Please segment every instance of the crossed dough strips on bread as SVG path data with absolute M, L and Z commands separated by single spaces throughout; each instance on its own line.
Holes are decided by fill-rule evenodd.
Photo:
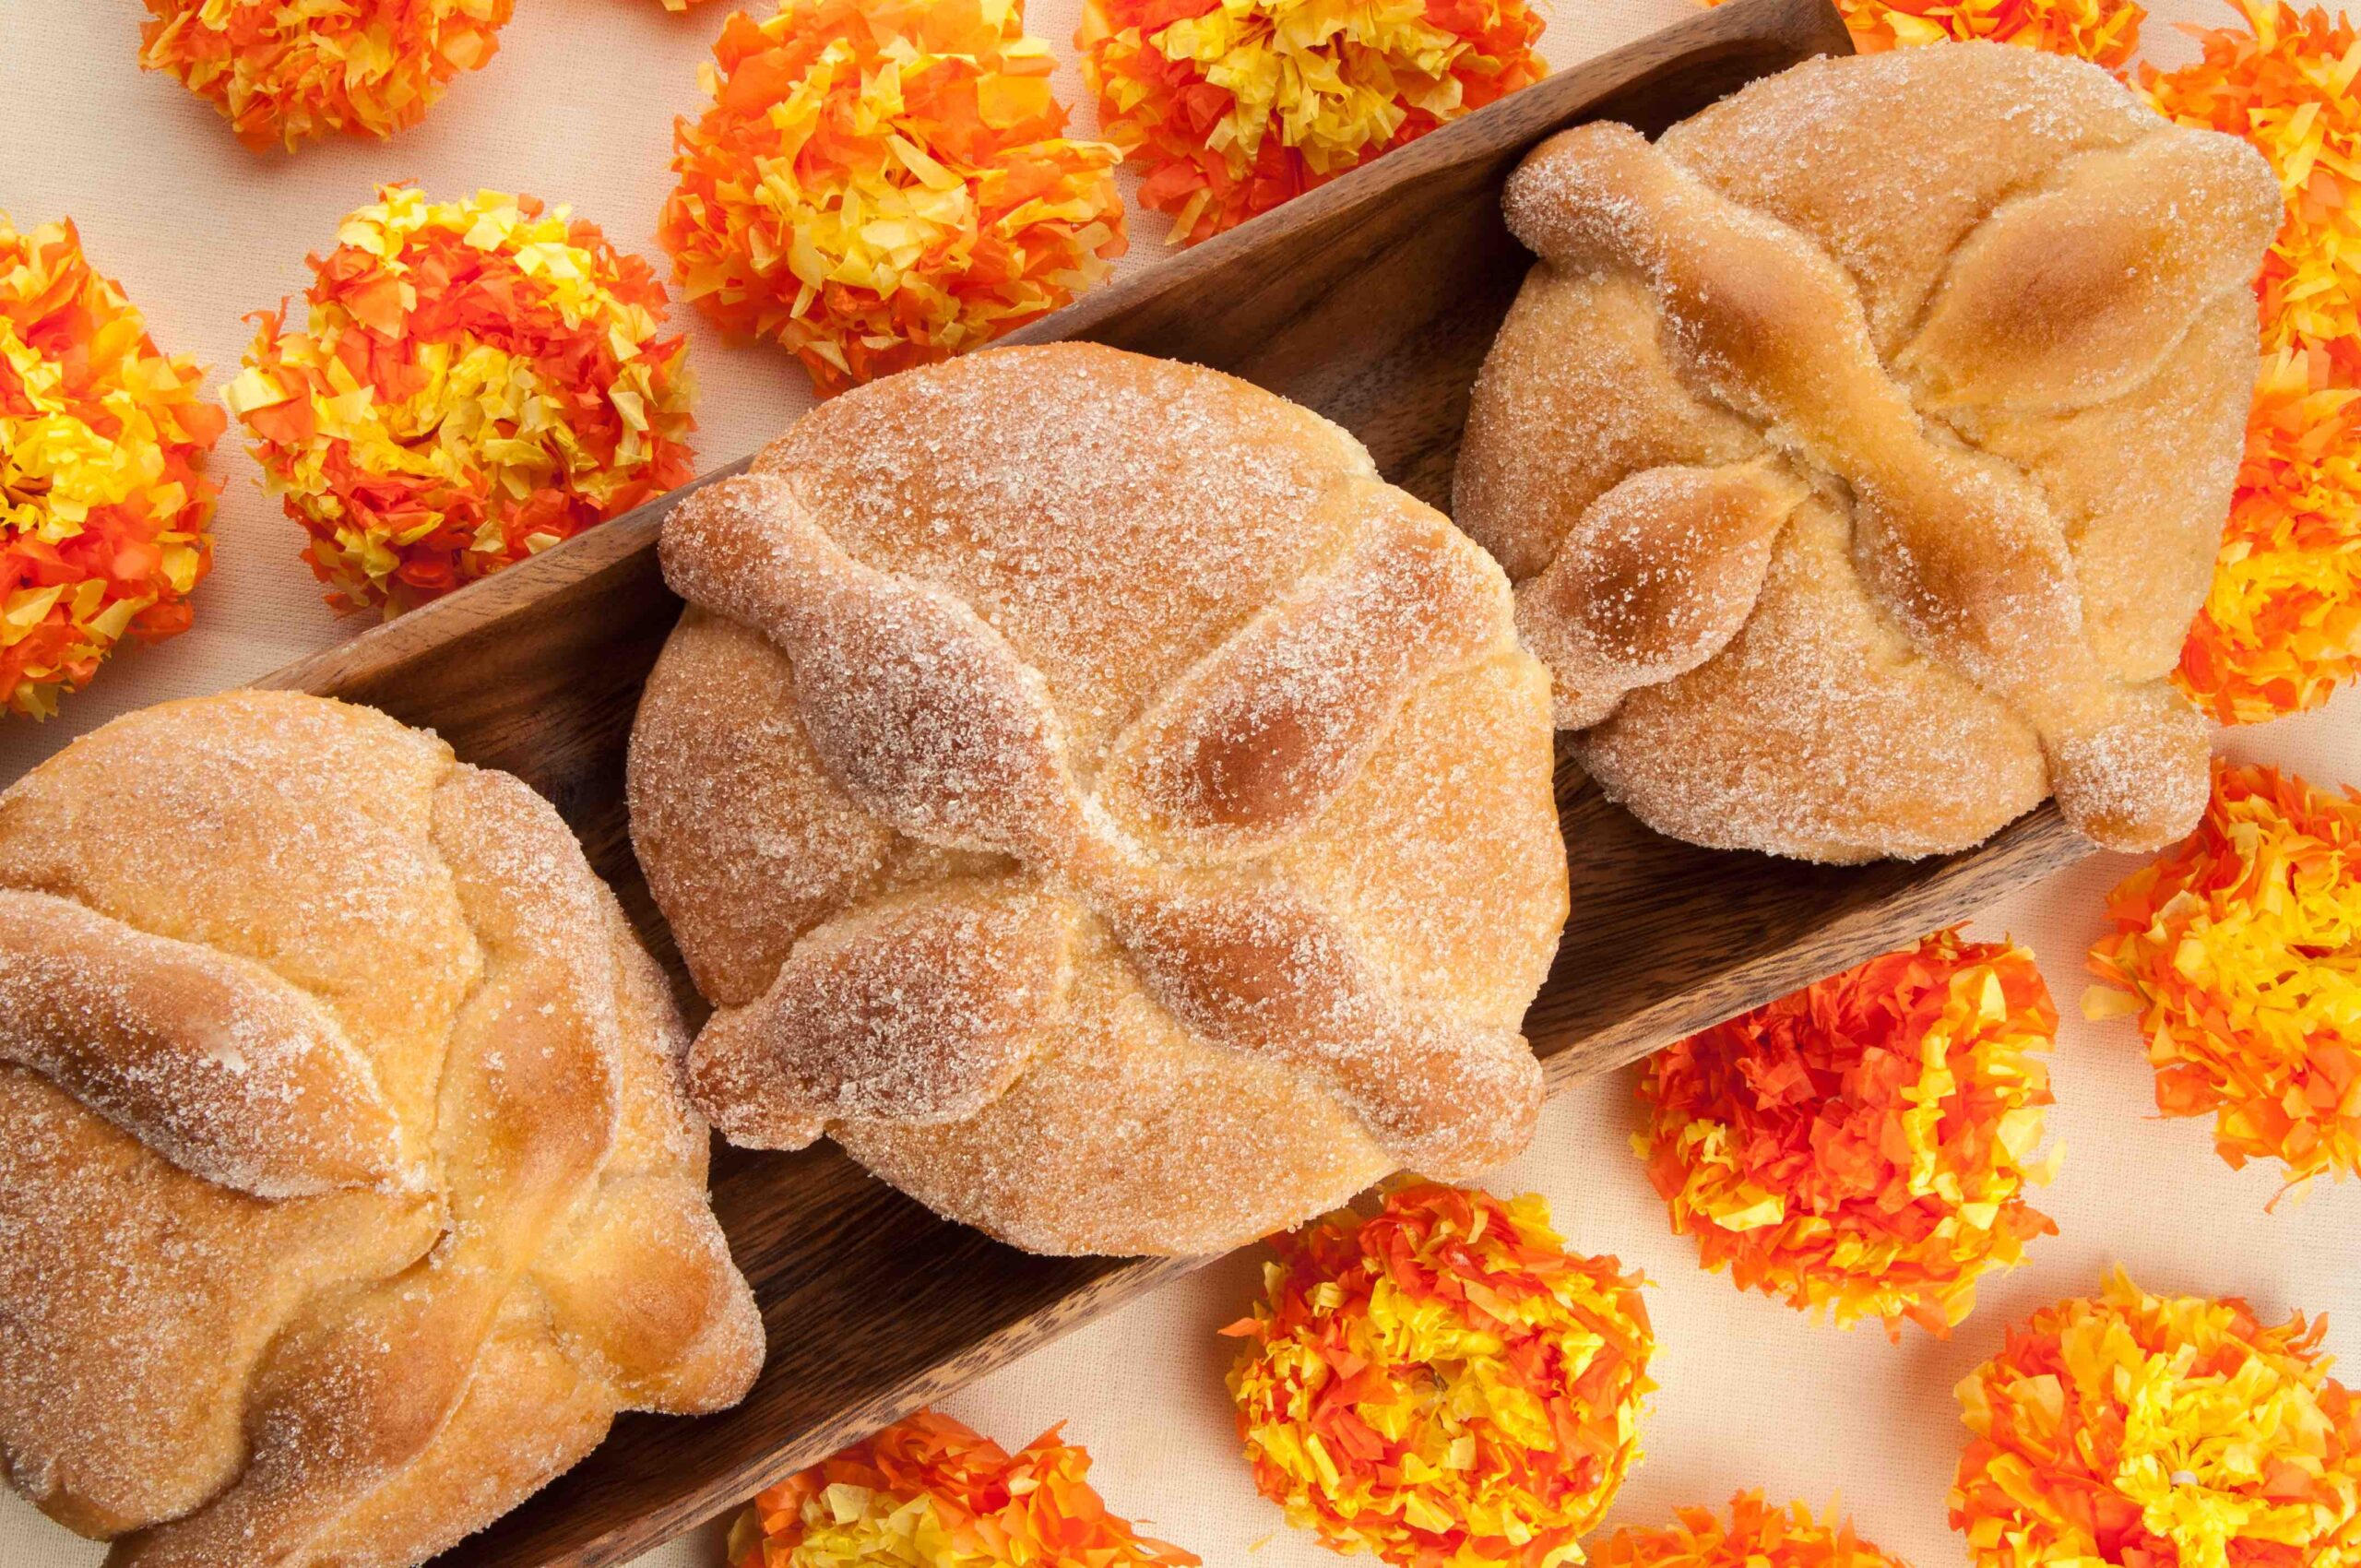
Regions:
M 695 1101 L 733 1140 L 795 1148 L 825 1131 L 942 1211 L 1039 1250 L 1178 1252 L 1223 1247 L 1320 1210 L 1395 1165 L 1447 1175 L 1484 1169 L 1523 1146 L 1539 1106 L 1539 1069 L 1517 1028 L 1565 913 L 1540 671 L 1514 646 L 1506 581 L 1445 519 L 1376 479 L 1358 445 L 1317 418 L 1212 373 L 1082 346 L 996 352 L 896 378 L 826 405 L 742 477 L 706 488 L 673 511 L 661 541 L 666 579 L 693 607 L 650 683 L 634 744 L 631 806 L 642 861 L 701 986 L 720 1004 L 690 1057 Z M 707 903 L 765 838 L 823 884 L 798 908 L 742 882 L 730 912 Z M 1481 974 L 1453 931 L 1463 894 L 1501 922 Z M 1357 826 L 1394 834 L 1392 844 L 1337 841 Z M 1454 756 L 1441 738 L 1473 731 L 1479 748 Z
M 2000 45 L 1974 44 L 1809 63 L 1755 84 L 1648 143 L 1626 125 L 1593 123 L 1550 137 L 1512 176 L 1503 202 L 1512 231 L 1540 255 L 1477 383 L 1457 481 L 1458 517 L 1517 580 L 1519 629 L 1555 676 L 1557 712 L 1601 783 L 1658 829 L 1699 842 L 1838 861 L 1937 852 L 1972 845 L 2051 792 L 2076 828 L 2108 848 L 2153 849 L 2193 826 L 2207 792 L 2207 728 L 2165 680 L 2209 580 L 2238 451 L 2254 358 L 2249 285 L 2282 210 L 2268 165 L 2242 141 L 2169 125 L 2095 67 Z
M 0 1449 L 11 1481 L 67 1527 L 114 1542 L 109 1568 L 274 1568 L 419 1562 L 494 1519 L 589 1452 L 622 1408 L 702 1412 L 737 1402 L 761 1363 L 762 1327 L 706 1201 L 706 1139 L 675 1083 L 684 1034 L 665 982 L 556 814 L 515 778 L 458 765 L 444 743 L 371 710 L 291 694 L 243 692 L 146 709 L 86 736 L 0 796 Z

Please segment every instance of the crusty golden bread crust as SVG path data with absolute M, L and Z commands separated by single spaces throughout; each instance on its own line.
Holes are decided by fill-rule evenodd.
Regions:
M 371 710 L 291 694 L 240 692 L 145 709 L 79 740 L 0 796 L 0 1453 L 12 1483 L 69 1528 L 114 1541 L 112 1568 L 407 1568 L 494 1519 L 585 1455 L 621 1408 L 700 1411 L 736 1402 L 760 1365 L 761 1325 L 705 1200 L 706 1135 L 678 1091 L 684 1035 L 663 980 L 554 812 L 514 778 L 458 765 L 444 743 Z
M 1230 377 L 1091 346 L 998 350 L 879 382 L 810 413 L 743 478 L 701 491 L 667 521 L 665 573 L 691 606 L 648 682 L 632 745 L 629 799 L 636 849 L 694 977 L 718 1008 L 692 1051 L 692 1093 L 727 1134 L 763 1146 L 798 1146 L 825 1131 L 874 1170 L 943 1213 L 1035 1251 L 1178 1253 L 1225 1248 L 1331 1206 L 1397 1164 L 1444 1173 L 1485 1167 L 1523 1146 L 1539 1102 L 1538 1069 L 1518 1029 L 1566 916 L 1567 872 L 1551 795 L 1546 675 L 1516 645 L 1506 580 L 1440 516 L 1377 480 L 1365 451 L 1334 425 Z
M 1517 581 L 1519 627 L 1556 677 L 1555 707 L 1594 778 L 1655 828 L 1693 841 L 1838 861 L 1941 852 L 1975 843 L 2050 793 L 2083 834 L 2113 849 L 2152 849 L 2189 830 L 2205 800 L 2209 738 L 2201 718 L 2165 682 L 2209 580 L 2236 468 L 2254 362 L 2250 282 L 2281 214 L 2277 184 L 2260 157 L 2236 138 L 2169 125 L 2095 67 L 2004 45 L 1976 44 L 1808 63 L 1748 87 L 1648 143 L 1612 123 L 1578 126 L 1536 148 L 1508 184 L 1510 227 L 1540 255 L 1477 380 L 1454 488 L 1457 517 Z

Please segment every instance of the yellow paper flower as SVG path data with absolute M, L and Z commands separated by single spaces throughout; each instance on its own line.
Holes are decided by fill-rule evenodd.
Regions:
M 1048 47 L 1025 34 L 1020 0 L 787 0 L 766 21 L 736 12 L 726 22 L 703 81 L 714 102 L 698 122 L 675 125 L 677 184 L 658 231 L 684 294 L 729 331 L 775 339 L 800 357 L 822 395 L 968 350 L 1053 311 L 1104 277 L 1126 244 L 1112 146 L 1065 137 L 1066 110 L 1051 97 Z
M 1246 1341 L 1228 1380 L 1258 1489 L 1336 1550 L 1367 1550 L 1401 1568 L 1554 1568 L 1584 1562 L 1578 1541 L 1603 1515 L 1639 1451 L 1637 1429 L 1653 1339 L 1637 1277 L 1610 1259 L 1569 1256 L 1537 1195 L 1505 1202 L 1480 1191 L 1410 1180 L 1392 1189 L 1375 1218 L 1337 1213 L 1275 1241 L 1279 1258 L 1265 1267 L 1266 1300 L 1227 1332 Z
M 0 211 L 0 701 L 15 713 L 50 717 L 61 692 L 83 686 L 125 636 L 157 641 L 185 630 L 193 618 L 187 596 L 210 567 L 211 537 L 206 530 L 218 490 L 197 469 L 224 427 L 219 410 L 198 398 L 201 372 L 189 359 L 159 351 L 123 290 L 92 269 L 72 223 L 52 223 L 24 233 Z
M 497 52 L 496 32 L 510 19 L 515 0 L 145 0 L 153 19 L 143 25 L 142 67 L 167 72 L 215 104 L 243 142 L 260 150 L 280 143 L 290 149 L 334 132 L 383 138 L 417 122 L 459 72 L 481 67 Z
M 1140 170 L 1142 205 L 1173 215 L 1172 241 L 1195 244 L 1542 77 L 1548 67 L 1532 47 L 1543 29 L 1542 18 L 1523 0 L 1087 0 L 1078 40 L 1105 133 Z
M 306 326 L 290 331 L 281 312 L 258 315 L 258 335 L 225 399 L 251 434 L 269 486 L 311 537 L 303 555 L 339 609 L 378 606 L 394 614 L 562 541 L 693 477 L 684 338 L 661 333 L 666 293 L 643 260 L 616 253 L 595 226 L 533 199 L 485 192 L 466 202 L 433 202 L 412 186 L 387 186 L 339 227 L 336 249 L 314 262 Z
M 2106 900 L 2113 931 L 2091 950 L 2091 969 L 2116 991 L 2086 993 L 2083 1010 L 2094 1018 L 2136 1013 L 2154 1067 L 2156 1104 L 2167 1116 L 2214 1116 L 2216 1151 L 2235 1168 L 2251 1158 L 2278 1158 L 2292 1181 L 2361 1170 L 2361 792 L 2335 797 L 2272 768 L 2217 763 L 2207 812 L 2191 837 L 2116 887 Z
M 1874 1316 L 1895 1336 L 1905 1318 L 1941 1336 L 1972 1310 L 1979 1276 L 2022 1263 L 2025 1242 L 2056 1228 L 2026 1201 L 2028 1185 L 2048 1180 L 2049 1162 L 2034 1158 L 2050 1097 L 2041 1060 L 2054 1043 L 2058 1015 L 2030 952 L 2019 946 L 1966 943 L 1954 928 L 1848 970 L 1663 1049 L 1649 1062 L 1640 1088 L 1650 1120 L 1633 1143 L 1670 1209 L 1675 1232 L 1698 1235 L 1703 1265 L 1805 1310 L 1830 1309 L 1839 1325 Z
M 2118 1270 L 2098 1298 L 2065 1301 L 2010 1332 L 2003 1350 L 1964 1379 L 1956 1391 L 1973 1439 L 1963 1455 L 1950 1500 L 1951 1524 L 1964 1533 L 1977 1568 L 2131 1565 L 2141 1568 L 2350 1568 L 2361 1560 L 2361 1403 L 2327 1373 L 2331 1361 L 2317 1349 L 2327 1324 L 2294 1314 L 2284 1325 L 2263 1326 L 2244 1301 L 2149 1296 Z

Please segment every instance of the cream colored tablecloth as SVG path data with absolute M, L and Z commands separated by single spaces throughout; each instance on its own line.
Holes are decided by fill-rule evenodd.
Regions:
M 2135 862 L 2104 856 L 1985 913 L 1976 929 L 2031 944 L 2067 1015 L 2055 1071 L 2064 1170 L 2043 1203 L 2062 1233 L 2035 1245 L 2030 1265 L 1987 1287 L 1982 1308 L 1948 1343 L 1835 1331 L 1700 1272 L 1627 1149 L 1633 1091 L 1628 1072 L 1584 1087 L 1552 1104 L 1533 1150 L 1492 1184 L 1546 1193 L 1572 1244 L 1644 1267 L 1661 1341 L 1646 1453 L 1614 1509 L 1615 1522 L 1647 1522 L 1747 1487 L 1848 1508 L 1869 1537 L 1925 1568 L 1964 1561 L 1943 1520 L 1943 1496 L 1963 1435 L 1949 1389 L 2025 1311 L 2094 1284 L 2118 1260 L 2153 1289 L 2245 1293 L 2270 1315 L 2296 1306 L 2335 1315 L 2330 1345 L 2361 1358 L 2361 1182 L 2323 1188 L 2266 1214 L 2277 1182 L 2268 1168 L 2232 1173 L 2213 1156 L 2204 1126 L 2153 1118 L 2148 1074 L 2130 1024 L 2085 1025 L 2074 1015 L 2103 893 Z M 648 0 L 524 0 L 492 66 L 460 81 L 421 126 L 387 144 L 316 146 L 291 158 L 246 154 L 206 108 L 168 79 L 136 71 L 136 0 L 0 0 L 0 202 L 22 225 L 70 214 L 101 267 L 122 279 L 166 348 L 197 353 L 220 384 L 251 335 L 238 318 L 304 286 L 303 260 L 380 179 L 412 178 L 441 196 L 489 185 L 572 203 L 623 245 L 652 255 L 673 114 L 697 109 L 696 68 L 724 14 L 719 0 L 682 18 Z M 1243 1313 L 1259 1277 L 1251 1253 L 1223 1262 L 971 1386 L 947 1408 L 1013 1447 L 1056 1421 L 1090 1448 L 1109 1503 L 1218 1564 L 1287 1568 L 1334 1562 L 1254 1495 L 1238 1452 L 1221 1378 L 1228 1347 L 1213 1331 Z M 50 725 L 0 720 L 0 780 L 12 778 L 79 731 L 125 709 L 235 683 L 362 629 L 329 613 L 297 558 L 297 531 L 260 493 L 253 462 L 224 442 L 218 568 L 198 594 L 196 629 L 172 644 L 127 654 Z M 703 458 L 713 464 L 747 453 L 809 404 L 802 372 L 777 350 L 730 346 L 692 319 Z M 2285 763 L 2321 781 L 2361 778 L 2361 699 L 2349 693 L 2324 713 L 2229 737 L 2232 753 Z M 1572 0 L 1553 13 L 1543 49 L 1562 66 L 1682 15 L 1687 0 Z M 79 1568 L 103 1554 L 0 1495 L 0 1568 Z M 1080 101 L 1069 43 L 1080 0 L 1033 0 L 1033 29 L 1061 51 L 1062 91 Z M 2218 20 L 2204 0 L 2158 0 L 2150 57 L 2184 57 L 2166 20 Z M 718 1547 L 699 1538 L 652 1554 L 642 1568 L 716 1563 Z M 1127 268 L 1164 255 L 1161 220 L 1144 214 Z

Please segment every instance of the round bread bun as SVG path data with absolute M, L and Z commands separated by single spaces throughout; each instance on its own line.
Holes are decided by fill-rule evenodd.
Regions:
M 2189 832 L 2207 798 L 2209 730 L 2167 679 L 2209 584 L 2239 457 L 2255 361 L 2253 277 L 2282 215 L 2278 184 L 2261 156 L 2236 138 L 2171 125 L 2097 67 L 2020 48 L 1975 43 L 1809 62 L 1753 84 L 1647 142 L 1626 125 L 1588 124 L 1545 141 L 1509 181 L 1509 225 L 1539 255 L 1477 382 L 1454 486 L 1457 520 L 1509 569 L 1525 641 L 1554 672 L 1558 714 L 1590 774 L 1652 827 L 1692 842 L 1834 861 L 1940 853 L 1977 843 L 2054 792 L 2071 825 L 2104 847 L 2148 850 Z
M 763 1355 L 761 1324 L 706 1204 L 707 1136 L 676 1084 L 685 1036 L 666 984 L 555 812 L 515 778 L 458 765 L 446 744 L 369 709 L 289 693 L 239 692 L 135 712 L 79 740 L 0 795 L 0 1446 L 9 1481 L 63 1526 L 113 1543 L 109 1568 L 397 1568 L 422 1562 L 502 1515 L 589 1452 L 622 1408 L 699 1413 L 736 1403 Z
M 666 579 L 691 605 L 648 680 L 632 742 L 628 794 L 636 851 L 695 981 L 716 1007 L 690 1058 L 695 1103 L 737 1143 L 796 1148 L 826 1133 L 877 1174 L 948 1216 L 1035 1252 L 1175 1254 L 1219 1251 L 1327 1209 L 1395 1167 L 1464 1174 L 1516 1153 L 1535 1124 L 1541 1079 L 1519 1024 L 1552 958 L 1569 895 L 1555 808 L 1546 672 L 1516 645 L 1505 577 L 1440 515 L 1380 480 L 1365 450 L 1335 425 L 1235 378 L 1099 347 L 1000 349 L 872 384 L 810 412 L 742 477 L 706 488 L 671 513 L 661 541 Z

